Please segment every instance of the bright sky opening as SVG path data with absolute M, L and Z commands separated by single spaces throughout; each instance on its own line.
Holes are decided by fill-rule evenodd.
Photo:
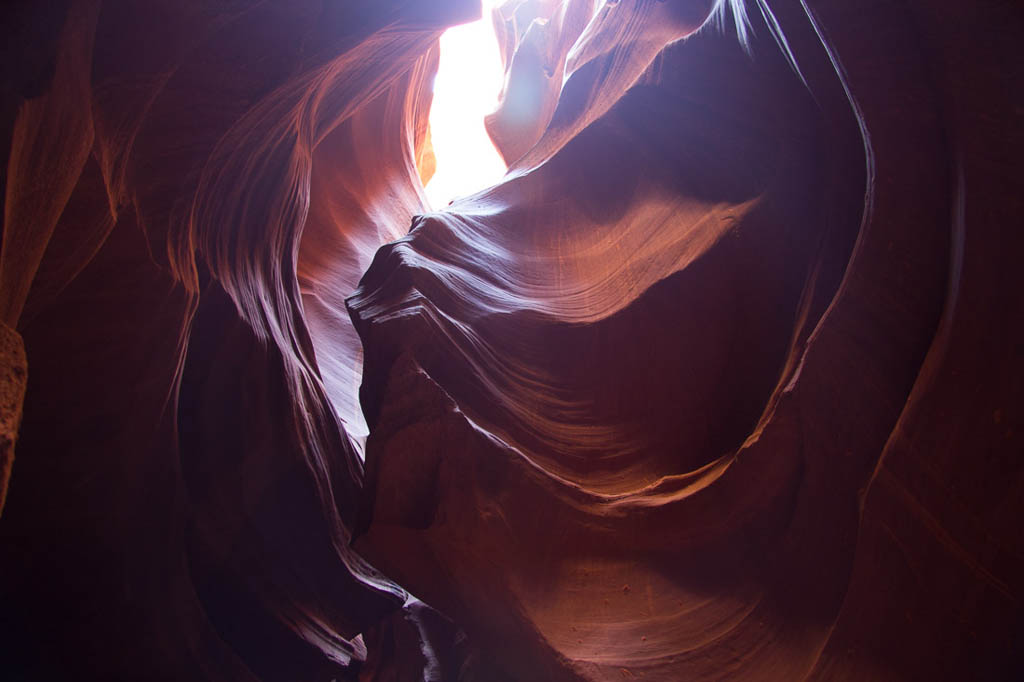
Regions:
M 426 186 L 427 195 L 435 211 L 444 208 L 453 199 L 469 195 L 497 183 L 506 172 L 506 166 L 487 135 L 484 125 L 484 117 L 496 108 L 504 77 L 499 50 L 491 19 L 491 10 L 501 0 L 483 0 L 483 16 L 481 20 L 448 29 L 440 38 L 440 65 L 434 85 L 434 96 L 430 114 L 431 135 L 436 161 L 436 172 Z

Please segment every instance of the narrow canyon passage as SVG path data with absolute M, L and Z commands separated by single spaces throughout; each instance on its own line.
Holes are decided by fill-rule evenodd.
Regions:
M 1006 680 L 1021 676 L 1024 480 L 1024 287 L 1020 265 L 1022 14 L 1004 1 L 855 3 L 833 0 L 279 0 L 65 0 L 0 9 L 7 48 L 3 62 L 4 217 L 0 285 L 0 679 L 477 682 L 655 680 Z

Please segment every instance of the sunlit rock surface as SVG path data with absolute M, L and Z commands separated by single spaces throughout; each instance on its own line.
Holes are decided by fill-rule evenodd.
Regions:
M 0 664 L 4 679 L 305 680 L 1004 680 L 1021 676 L 1024 482 L 1024 281 L 1020 271 L 1022 15 L 1010 2 L 854 3 L 826 0 L 711 3 L 645 0 L 504 3 L 493 15 L 508 75 L 500 107 L 486 124 L 511 171 L 500 185 L 428 214 L 422 186 L 432 167 L 427 117 L 440 32 L 481 12 L 473 1 L 391 0 L 376 3 L 69 0 L 5 6 L 3 80 L 4 222 L 0 269 L 0 482 L 8 488 L 0 522 Z

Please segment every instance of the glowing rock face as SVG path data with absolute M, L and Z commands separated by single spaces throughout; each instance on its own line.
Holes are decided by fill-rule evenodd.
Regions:
M 749 4 L 750 55 L 731 31 L 699 30 L 710 3 L 654 0 L 505 2 L 491 14 L 507 79 L 487 128 L 512 172 L 492 189 L 430 214 L 422 184 L 432 165 L 427 118 L 442 31 L 476 17 L 478 3 L 458 1 L 211 3 L 110 0 L 22 12 L 1 24 L 26 44 L 10 65 L 2 107 L 8 150 L 0 298 L 3 337 L 1 464 L 7 465 L 27 365 L 24 417 L 0 528 L 0 638 L 14 679 L 323 680 L 830 680 L 1015 678 L 1021 590 L 1021 306 L 1019 161 L 1024 153 L 1017 112 L 1019 23 L 1007 3 L 917 3 L 854 8 L 838 0 Z

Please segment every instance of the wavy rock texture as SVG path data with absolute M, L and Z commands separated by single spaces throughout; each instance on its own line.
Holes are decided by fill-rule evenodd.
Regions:
M 488 129 L 512 169 L 501 184 L 431 214 L 421 188 L 433 165 L 427 121 L 440 32 L 480 14 L 472 0 L 290 1 L 70 0 L 9 5 L 0 112 L 6 166 L 0 280 L 0 473 L 10 486 L 0 522 L 0 662 L 8 679 L 325 680 L 996 680 L 1020 677 L 1024 540 L 1021 536 L 1024 285 L 1020 272 L 1022 15 L 1010 2 L 662 1 L 507 1 L 493 13 L 508 79 Z

